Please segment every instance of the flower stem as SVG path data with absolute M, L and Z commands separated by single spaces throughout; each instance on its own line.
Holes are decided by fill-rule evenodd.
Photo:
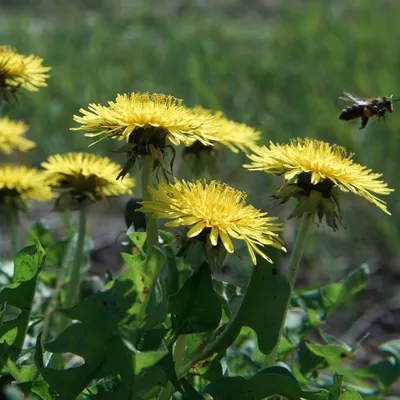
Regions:
M 174 360 L 175 370 L 177 374 L 182 364 L 184 357 L 186 348 L 187 340 L 187 335 L 180 335 L 177 340 L 175 346 L 174 356 Z M 169 382 L 160 393 L 159 400 L 169 400 L 174 390 L 174 388 L 171 382 Z
M 81 263 L 84 244 L 86 225 L 86 211 L 84 206 L 82 203 L 79 210 L 79 224 L 77 242 L 72 266 L 70 270 L 68 284 L 66 292 L 66 296 L 63 304 L 63 308 L 69 308 L 75 304 L 77 300 L 80 286 Z M 51 359 L 50 365 L 55 368 L 60 369 L 63 367 L 64 361 L 62 354 L 56 352 Z M 66 316 L 62 315 L 58 324 L 59 333 L 62 333 L 67 327 L 70 321 Z
M 81 266 L 85 235 L 86 225 L 86 211 L 84 206 L 82 202 L 79 211 L 79 227 L 78 232 L 77 245 L 74 260 L 72 267 L 70 271 L 69 280 L 66 293 L 66 296 L 64 304 L 64 308 L 68 308 L 72 306 L 76 303 L 79 291 L 80 284 Z
M 9 223 L 10 235 L 11 243 L 12 257 L 14 258 L 20 248 L 19 238 L 18 233 L 18 212 L 15 210 L 10 210 L 9 219 L 8 217 Z
M 141 157 L 142 163 L 142 196 L 144 201 L 149 201 L 153 199 L 149 191 L 149 187 L 152 187 L 153 167 L 154 161 L 152 155 L 146 155 Z M 152 249 L 158 242 L 158 231 L 157 220 L 146 214 L 147 247 L 147 254 L 148 258 L 151 255 Z
M 312 220 L 313 216 L 305 213 L 301 218 L 298 228 L 293 250 L 290 258 L 287 270 L 287 276 L 291 291 L 289 299 L 287 303 L 286 308 L 280 329 L 277 342 L 272 352 L 265 357 L 265 361 L 264 363 L 265 367 L 270 367 L 275 365 L 278 353 L 280 343 L 283 333 L 291 297 L 293 293 L 296 278 L 298 269 L 303 252 L 304 246 L 307 236 Z

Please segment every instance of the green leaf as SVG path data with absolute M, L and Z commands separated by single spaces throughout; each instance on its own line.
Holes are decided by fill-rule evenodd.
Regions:
M 20 380 L 18 383 L 18 387 L 27 395 L 36 394 L 43 400 L 52 400 L 54 397 L 48 384 L 43 378 L 35 365 L 22 365 L 20 371 Z
M 174 253 L 170 247 L 165 247 L 164 250 L 166 256 L 168 272 L 167 283 L 167 292 L 169 296 L 176 293 L 179 289 L 179 272 L 177 266 L 177 259 Z
M 160 348 L 163 339 L 168 331 L 168 329 L 164 328 L 154 329 L 145 331 L 144 334 L 139 337 L 135 347 L 140 351 L 146 351 L 157 350 Z
M 207 264 L 203 263 L 197 272 L 193 273 L 185 282 L 181 289 L 177 293 L 170 296 L 169 301 L 170 311 L 174 316 L 173 324 L 177 333 L 181 334 L 185 334 L 210 331 L 216 329 L 221 319 L 222 313 L 221 303 L 218 296 L 215 292 L 213 287 L 210 270 Z
M 151 292 L 149 301 L 146 308 L 146 329 L 150 329 L 161 323 L 165 321 L 167 317 L 168 308 L 167 295 L 165 285 L 163 279 L 159 278 L 154 285 L 153 289 Z
M 172 357 L 170 353 L 168 353 L 157 363 L 149 368 L 145 370 L 140 374 L 135 377 L 135 394 L 138 396 L 148 392 L 149 390 L 153 390 L 158 387 L 160 388 L 163 387 L 170 381 L 174 384 L 175 387 L 181 389 L 180 385 L 176 377 L 174 363 Z
M 217 355 L 213 360 L 207 360 L 203 362 L 198 364 L 195 368 L 197 374 L 203 377 L 209 381 L 214 381 L 222 378 L 223 376 L 223 371 L 222 366 L 220 360 Z
M 291 303 L 295 307 L 301 307 L 306 313 L 308 318 L 303 323 L 303 324 L 295 329 L 303 337 L 311 328 L 319 325 L 324 322 L 329 314 L 339 306 L 346 303 L 349 299 L 361 290 L 368 284 L 369 276 L 369 269 L 367 265 L 363 265 L 349 274 L 347 278 L 340 282 L 330 284 L 315 288 L 298 291 L 292 297 Z
M 280 328 L 285 312 L 286 306 L 290 296 L 290 286 L 286 278 L 277 274 L 275 269 L 266 261 L 262 259 L 253 268 L 253 273 L 243 300 L 235 318 L 236 323 L 253 328 L 257 334 L 259 348 L 262 353 L 269 354 L 273 349 L 278 339 Z
M 108 291 L 96 293 L 88 297 L 74 307 L 61 311 L 65 316 L 81 322 L 72 324 L 53 341 L 44 345 L 47 350 L 54 353 L 72 353 L 81 356 L 86 362 L 80 367 L 64 370 L 60 370 L 44 367 L 42 352 L 39 335 L 36 347 L 35 362 L 43 377 L 49 384 L 51 388 L 57 392 L 61 399 L 67 399 L 74 398 L 96 377 L 100 379 L 112 374 L 119 375 L 126 386 L 130 382 L 133 372 L 133 356 L 116 332 L 118 328 L 126 318 L 126 314 L 135 302 L 137 295 L 132 280 L 124 274 L 114 281 Z M 65 382 L 70 382 L 66 386 Z
M 170 246 L 177 241 L 176 236 L 172 233 L 166 231 L 160 230 L 159 231 L 159 236 L 162 242 L 161 246 L 165 247 L 169 247 Z
M 339 397 L 342 392 L 343 375 L 337 374 L 335 373 L 333 377 L 333 384 L 330 388 L 329 386 L 329 390 L 331 394 L 331 399 L 329 400 L 338 400 Z
M 144 370 L 149 368 L 152 367 L 157 364 L 167 355 L 167 351 L 150 351 L 146 352 L 138 353 L 135 356 L 135 375 L 137 375 L 141 374 Z
M 145 247 L 147 236 L 146 232 L 138 232 L 134 230 L 133 226 L 132 226 L 127 230 L 127 235 L 135 246 L 138 248 L 141 253 L 145 253 L 146 248 Z
M 13 280 L 13 283 L 4 288 L 0 293 L 0 303 L 6 303 L 3 320 L 0 327 L 0 343 L 5 343 L 9 346 L 8 350 L 11 360 L 16 361 L 21 351 L 28 327 L 36 286 L 38 276 L 43 267 L 45 260 L 45 253 L 40 243 L 36 240 L 36 246 L 30 246 L 23 249 L 16 255 Z M 7 321 L 7 315 L 12 307 L 11 306 L 19 308 L 20 312 L 18 316 Z
M 126 278 L 126 272 L 114 282 L 110 289 L 104 292 L 97 292 L 88 297 L 75 306 L 68 309 L 61 310 L 62 314 L 73 320 L 81 321 L 95 336 L 102 339 L 110 335 L 126 318 L 126 314 L 133 304 L 137 299 L 137 295 L 136 288 L 130 280 Z M 71 325 L 68 329 L 73 327 L 75 325 Z
M 363 397 L 353 388 L 347 388 L 338 398 L 338 400 L 363 400 Z
M 183 392 L 183 399 L 186 400 L 204 400 L 204 397 L 199 393 L 197 391 L 193 386 L 189 384 L 190 383 L 184 378 L 180 380 L 184 394 Z
M 306 342 L 307 348 L 314 354 L 325 360 L 327 366 L 329 365 L 333 365 L 339 362 L 343 359 L 348 357 L 354 354 L 348 346 L 342 346 L 333 344 L 327 345 L 322 345 L 310 342 Z
M 52 264 L 57 266 L 61 266 L 65 255 L 68 249 L 68 246 L 70 246 L 71 240 L 69 239 L 57 242 L 52 245 L 47 249 L 46 250 L 46 263 L 48 264 Z
M 306 392 L 301 389 L 299 384 L 286 368 L 280 367 L 273 367 L 264 370 L 250 378 L 246 379 L 239 377 L 224 378 L 220 380 L 212 382 L 206 387 L 204 391 L 212 395 L 215 400 L 246 400 L 250 399 L 255 400 L 260 400 L 270 396 L 279 395 L 284 396 L 290 400 L 296 400 L 300 397 L 312 400 L 329 400 L 329 393 L 325 390 L 321 390 L 313 392 Z
M 129 268 L 118 280 L 133 285 L 137 294 L 136 302 L 134 302 L 126 313 L 126 320 L 136 320 L 136 327 L 145 327 L 147 319 L 151 318 L 148 313 L 147 308 L 154 286 L 157 280 L 160 275 L 165 264 L 165 257 L 163 252 L 157 248 L 154 248 L 151 258 L 147 259 L 146 255 L 142 253 L 135 255 L 131 255 L 126 253 L 122 253 L 122 257 Z M 164 310 L 164 304 L 165 296 L 164 289 L 161 289 L 162 292 L 157 291 L 163 297 L 163 301 L 160 304 L 160 310 Z M 140 243 L 144 244 L 140 238 L 139 240 Z
M 53 244 L 53 239 L 44 221 L 41 220 L 33 224 L 27 235 L 27 243 L 30 245 L 34 245 L 36 242 L 38 239 L 42 246 L 46 248 L 46 252 L 47 251 L 47 247 L 51 247 Z
M 385 343 L 378 348 L 389 356 L 374 362 L 366 368 L 361 368 L 354 371 L 357 376 L 365 378 L 375 378 L 382 393 L 386 393 L 391 386 L 399 379 L 400 375 L 400 340 L 394 340 Z

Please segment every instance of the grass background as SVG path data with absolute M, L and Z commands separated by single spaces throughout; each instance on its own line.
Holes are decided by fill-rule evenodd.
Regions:
M 188 106 L 200 105 L 225 112 L 230 118 L 252 125 L 263 132 L 263 144 L 270 140 L 283 142 L 293 137 L 312 137 L 339 144 L 356 153 L 355 160 L 382 174 L 390 187 L 398 189 L 400 180 L 398 169 L 400 150 L 400 113 L 396 102 L 393 113 L 384 121 L 372 120 L 364 131 L 359 131 L 359 121 L 346 122 L 338 120 L 338 112 L 347 105 L 338 99 L 344 89 L 365 97 L 395 94 L 400 98 L 399 1 L 395 0 L 244 0 L 192 1 L 186 0 L 152 1 L 144 0 L 94 1 L 1 1 L 0 6 L 0 41 L 14 46 L 23 54 L 39 54 L 52 69 L 48 87 L 35 94 L 26 92 L 20 96 L 19 106 L 10 110 L 12 117 L 24 119 L 31 126 L 30 137 L 40 145 L 19 160 L 38 166 L 50 153 L 86 150 L 90 140 L 81 133 L 68 131 L 74 124 L 72 116 L 91 102 L 104 103 L 115 98 L 116 94 L 134 91 L 163 92 L 183 99 Z M 343 201 L 346 228 L 335 234 L 323 226 L 313 229 L 308 242 L 299 284 L 340 279 L 348 271 L 366 261 L 372 268 L 371 300 L 364 299 L 361 308 L 389 298 L 396 293 L 400 273 L 398 264 L 400 227 L 399 193 L 395 192 L 387 198 L 391 218 L 361 198 L 344 194 Z M 291 207 L 279 207 L 269 199 L 281 183 L 278 178 L 241 169 L 246 157 L 222 150 L 215 177 L 247 191 L 251 202 L 286 220 Z M 114 143 L 105 140 L 91 150 L 117 159 L 110 153 Z M 287 247 L 291 248 L 295 221 L 288 221 L 285 236 Z

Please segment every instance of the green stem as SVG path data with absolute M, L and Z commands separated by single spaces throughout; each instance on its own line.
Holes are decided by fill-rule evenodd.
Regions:
M 12 254 L 13 258 L 14 258 L 20 248 L 19 238 L 18 233 L 18 212 L 15 210 L 10 210 L 9 219 L 9 224 L 10 234 L 11 244 Z
M 186 348 L 187 340 L 187 335 L 180 335 L 177 340 L 175 345 L 174 356 L 173 355 L 174 360 L 175 370 L 177 374 L 182 364 L 184 357 Z M 159 400 L 169 400 L 173 394 L 174 388 L 170 380 L 168 383 L 160 393 Z
M 303 214 L 302 218 L 301 218 L 296 237 L 293 250 L 291 255 L 287 269 L 287 276 L 290 286 L 291 291 L 282 322 L 279 333 L 277 342 L 272 352 L 265 357 L 265 361 L 264 363 L 265 367 L 270 367 L 275 365 L 278 353 L 280 343 L 283 333 L 288 311 L 290 302 L 290 298 L 293 293 L 296 278 L 298 269 L 303 252 L 304 246 L 307 236 L 312 220 L 313 215 L 307 214 Z
M 9 372 L 12 376 L 17 382 L 21 382 L 22 379 L 20 371 L 16 365 L 15 364 L 9 357 L 5 363 L 5 367 L 6 366 Z
M 144 201 L 151 201 L 152 197 L 148 189 L 152 187 L 153 168 L 154 160 L 151 155 L 146 155 L 141 158 L 142 162 L 142 196 Z M 147 242 L 147 256 L 150 257 L 153 247 L 158 244 L 158 231 L 157 220 L 146 214 L 146 220 Z
M 84 206 L 82 202 L 79 212 L 79 227 L 78 234 L 76 251 L 75 255 L 74 262 L 70 271 L 69 279 L 67 288 L 65 301 L 63 305 L 65 309 L 74 305 L 78 299 L 79 290 L 80 286 L 81 268 L 82 256 L 84 244 L 86 225 L 86 211 Z
M 78 298 L 79 289 L 80 285 L 81 265 L 85 234 L 86 226 L 86 211 L 84 206 L 82 203 L 79 212 L 79 223 L 77 243 L 75 251 L 75 254 L 72 266 L 70 270 L 68 283 L 65 300 L 63 304 L 63 308 L 69 308 L 75 304 Z M 50 366 L 61 370 L 64 365 L 64 359 L 61 353 L 55 353 L 51 359 Z M 61 334 L 67 327 L 70 321 L 65 315 L 61 315 L 58 328 Z

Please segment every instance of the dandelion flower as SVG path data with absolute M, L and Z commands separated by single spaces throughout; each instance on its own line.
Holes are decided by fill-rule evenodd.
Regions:
M 342 191 L 350 192 L 363 197 L 390 215 L 386 207 L 386 203 L 375 195 L 387 195 L 394 190 L 389 188 L 381 179 L 382 174 L 374 173 L 367 167 L 354 163 L 353 158 L 354 154 L 348 154 L 343 147 L 312 139 L 303 139 L 299 138 L 293 140 L 288 144 L 275 144 L 271 142 L 268 148 L 264 146 L 257 149 L 248 157 L 252 162 L 244 167 L 250 170 L 259 170 L 269 173 L 284 176 L 284 185 L 277 196 L 285 201 L 290 197 L 311 196 L 318 192 L 320 201 L 318 211 L 320 216 L 328 209 L 322 210 L 321 206 L 329 204 L 339 207 L 339 198 L 333 189 L 338 188 Z M 340 209 L 337 215 L 340 218 Z
M 173 219 L 165 225 L 174 227 L 183 226 L 188 227 L 187 238 L 197 237 L 204 233 L 213 247 L 221 243 L 228 253 L 234 253 L 233 239 L 241 240 L 245 242 L 254 264 L 256 264 L 256 253 L 268 261 L 272 262 L 265 252 L 264 246 L 271 246 L 285 251 L 284 245 L 276 232 L 283 231 L 281 224 L 272 222 L 278 219 L 274 217 L 267 217 L 267 213 L 246 204 L 246 194 L 221 182 L 213 181 L 208 184 L 203 180 L 199 180 L 194 183 L 181 181 L 175 178 L 175 183 L 161 182 L 157 188 L 148 188 L 154 200 L 140 202 L 143 206 L 139 211 L 152 214 L 154 218 L 160 218 Z
M 162 168 L 163 172 L 172 172 L 172 160 L 171 164 L 171 171 L 167 171 L 163 166 L 167 148 L 171 151 L 174 159 L 175 151 L 171 145 L 183 144 L 187 146 L 195 141 L 199 141 L 203 144 L 211 146 L 216 139 L 212 134 L 215 129 L 213 123 L 214 117 L 210 115 L 198 115 L 183 105 L 183 101 L 174 97 L 161 94 L 137 93 L 119 95 L 114 102 L 110 101 L 107 106 L 89 104 L 89 110 L 80 109 L 82 116 L 74 116 L 74 120 L 82 125 L 71 129 L 87 131 L 86 136 L 93 137 L 101 136 L 99 140 L 93 144 L 107 137 L 126 142 L 127 143 L 115 152 L 127 152 L 127 163 L 117 178 L 124 177 L 137 160 L 146 155 L 151 155 L 156 161 L 158 168 Z
M 51 68 L 42 65 L 43 59 L 32 54 L 27 56 L 17 53 L 16 49 L 10 46 L 0 46 L 0 91 L 6 99 L 8 94 L 13 94 L 21 87 L 26 89 L 29 91 L 38 91 L 38 88 L 47 86 L 46 79 L 50 76 L 47 74 Z
M 99 157 L 90 153 L 68 153 L 63 155 L 58 154 L 50 156 L 49 159 L 41 164 L 45 170 L 44 173 L 50 185 L 55 188 L 68 190 L 68 196 L 69 200 L 74 200 L 74 204 L 79 203 L 87 199 L 94 201 L 109 196 L 117 196 L 127 194 L 132 194 L 132 189 L 135 184 L 133 178 L 127 177 L 123 182 L 115 180 L 115 176 L 120 169 L 119 165 L 113 162 L 108 157 Z
M 36 169 L 27 167 L 22 165 L 6 164 L 0 164 L 0 204 L 6 205 L 10 205 L 15 209 L 21 210 L 26 208 L 26 203 L 28 200 L 43 201 L 48 201 L 54 197 L 50 187 L 47 183 L 43 172 Z
M 99 136 L 110 137 L 144 146 L 150 143 L 162 144 L 166 137 L 174 146 L 193 140 L 198 140 L 204 144 L 211 145 L 209 122 L 213 119 L 211 115 L 197 115 L 183 105 L 183 101 L 174 97 L 161 94 L 137 93 L 117 95 L 115 102 L 110 101 L 108 106 L 89 104 L 89 110 L 79 109 L 83 116 L 74 116 L 74 120 L 82 125 L 71 130 L 82 130 L 96 133 L 86 133 L 86 136 L 93 137 Z
M 215 141 L 224 145 L 236 154 L 240 150 L 246 153 L 257 145 L 257 141 L 261 138 L 261 133 L 253 128 L 243 123 L 239 123 L 228 119 L 222 112 L 214 112 L 200 107 L 196 107 L 192 110 L 195 114 L 207 116 L 214 115 L 215 118 L 214 123 L 216 127 L 213 134 Z
M 23 136 L 29 128 L 26 124 L 21 121 L 13 121 L 6 117 L 0 119 L 0 151 L 9 154 L 14 150 L 17 150 L 25 152 L 35 147 L 36 145 L 34 142 L 24 137 Z

